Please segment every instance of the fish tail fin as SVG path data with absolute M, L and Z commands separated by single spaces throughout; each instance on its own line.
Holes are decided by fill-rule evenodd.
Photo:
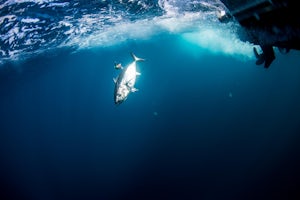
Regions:
M 135 62 L 140 61 L 145 61 L 145 59 L 141 58 L 140 58 L 136 56 L 131 52 L 131 56 L 133 57 L 134 61 L 137 61 Z

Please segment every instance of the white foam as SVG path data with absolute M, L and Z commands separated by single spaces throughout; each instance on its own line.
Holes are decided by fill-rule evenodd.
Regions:
M 156 35 L 165 33 L 176 34 L 180 36 L 186 41 L 197 45 L 204 49 L 216 54 L 223 54 L 239 58 L 245 60 L 253 59 L 253 45 L 249 43 L 241 41 L 238 36 L 233 30 L 233 25 L 231 24 L 224 25 L 217 21 L 207 20 L 207 16 L 200 13 L 185 13 L 185 14 L 173 16 L 165 16 L 153 18 L 154 19 L 141 20 L 134 22 L 120 22 L 113 26 L 108 27 L 98 31 L 93 31 L 93 33 L 87 36 L 81 37 L 81 34 L 87 32 L 84 28 L 80 30 L 80 34 L 74 35 L 67 45 L 77 45 L 81 48 L 88 48 L 110 46 L 121 43 L 127 40 L 147 40 Z M 85 20 L 85 23 L 94 23 L 94 20 Z M 71 30 L 66 33 L 70 34 Z
M 169 1 L 163 0 L 159 0 L 158 3 L 160 7 L 161 8 L 166 11 L 166 15 L 169 16 L 173 16 L 177 14 L 178 12 L 178 8 L 172 5 L 172 2 L 174 2 L 174 0 L 167 0 Z
M 59 3 L 54 2 L 54 3 L 49 4 L 49 7 L 65 7 L 69 5 L 69 2 Z
M 6 15 L 1 17 L 0 18 L 0 24 L 1 24 L 5 21 L 3 20 L 13 21 L 18 18 L 17 17 L 16 15 Z
M 103 26 L 99 21 L 96 16 L 85 16 L 79 20 L 80 24 L 65 33 L 69 34 L 74 33 L 70 39 L 69 45 L 74 45 L 78 44 L 80 48 L 88 48 L 98 46 L 109 46 L 129 40 L 144 39 L 149 39 L 153 36 L 159 34 L 163 32 L 175 33 L 180 33 L 184 31 L 189 29 L 194 26 L 193 20 L 196 15 L 197 19 L 199 16 L 198 14 L 190 15 L 186 14 L 179 17 L 156 17 L 152 19 L 145 19 L 132 22 L 133 21 L 125 21 L 119 16 L 108 18 L 108 20 L 114 22 L 114 25 L 107 26 Z M 86 35 L 84 34 L 91 32 L 93 34 Z M 95 29 L 95 27 L 99 27 L 99 30 Z M 93 26 L 94 30 L 89 29 Z
M 26 23 L 36 23 L 40 21 L 38 18 L 25 18 L 21 20 L 21 22 Z
M 223 54 L 236 57 L 247 60 L 254 59 L 253 50 L 253 45 L 247 42 L 241 41 L 236 34 L 229 29 L 214 27 L 216 28 L 207 27 L 209 28 L 203 27 L 202 28 L 193 32 L 187 33 L 182 34 L 182 38 L 187 41 L 191 43 L 195 44 L 215 54 Z
M 148 19 L 142 19 L 135 21 L 124 20 L 124 15 L 113 10 L 109 11 L 105 10 L 99 13 L 83 15 L 80 19 L 76 19 L 71 16 L 67 16 L 57 24 L 50 25 L 43 30 L 49 32 L 56 30 L 62 30 L 66 37 L 63 41 L 59 41 L 60 47 L 73 46 L 82 48 L 105 47 L 123 43 L 128 40 L 150 40 L 153 36 L 166 33 L 180 36 L 186 41 L 197 45 L 213 53 L 224 54 L 246 59 L 253 59 L 252 45 L 251 44 L 240 41 L 236 33 L 232 29 L 231 25 L 224 25 L 218 22 L 216 13 L 212 12 L 179 12 L 179 8 L 185 3 L 178 0 L 158 0 L 159 5 L 166 11 L 165 15 Z M 39 36 L 37 30 L 42 28 L 38 24 L 43 22 L 36 18 L 26 18 L 21 20 L 25 25 L 20 26 L 21 23 L 16 23 L 14 28 L 10 29 L 6 34 L 0 35 L 1 39 L 6 41 L 11 45 L 15 45 L 14 40 L 22 38 L 25 39 L 24 44 L 29 46 L 38 43 L 45 43 L 43 36 Z M 52 0 L 10 0 L 5 3 L 10 4 L 24 2 L 47 3 L 52 2 Z M 5 26 L 8 26 L 17 19 L 15 15 L 10 15 L 0 18 L 0 22 L 4 22 L 5 18 L 10 22 Z M 21 49 L 18 51 L 11 51 L 10 55 L 15 56 L 19 53 L 21 54 Z M 47 43 L 56 43 L 56 37 Z M 206 2 L 202 2 L 206 7 L 211 6 Z M 63 3 L 58 5 L 52 4 L 58 6 L 66 6 Z M 35 51 L 30 53 L 36 54 L 36 49 Z M 44 50 L 42 45 L 40 50 Z
M 55 1 L 56 0 L 9 0 L 7 1 L 2 5 L 5 6 L 16 4 L 28 2 L 31 2 L 39 4 L 47 3 Z

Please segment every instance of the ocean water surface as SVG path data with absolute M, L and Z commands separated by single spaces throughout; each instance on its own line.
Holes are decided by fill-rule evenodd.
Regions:
M 254 45 L 240 39 L 241 29 L 235 21 L 223 24 L 218 21 L 216 13 L 225 8 L 219 1 L 196 0 L 101 0 L 87 1 L 27 0 L 23 1 L 7 0 L 0 3 L 0 187 L 0 199 L 61 200 L 72 199 L 185 199 L 221 200 L 262 199 L 299 199 L 300 175 L 299 171 L 300 113 L 300 52 L 291 50 L 288 54 L 282 55 L 276 49 L 276 59 L 268 70 L 256 65 L 253 50 Z M 134 86 L 140 90 L 129 95 L 127 100 L 116 107 L 113 100 L 114 85 L 113 78 L 118 76 L 120 72 L 114 68 L 114 62 L 121 63 L 124 67 L 132 61 L 131 52 L 146 60 L 136 64 L 140 73 Z

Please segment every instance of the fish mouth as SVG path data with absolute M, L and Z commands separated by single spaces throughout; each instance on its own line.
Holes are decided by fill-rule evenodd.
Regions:
M 115 106 L 116 105 L 120 105 L 123 101 L 124 103 L 124 100 L 120 100 L 114 99 Z
M 117 101 L 119 102 L 115 101 L 115 105 L 119 105 L 123 102 Z
M 121 104 L 123 102 L 127 99 L 127 97 L 130 92 L 130 91 L 126 89 L 126 91 L 124 91 L 124 88 L 122 91 L 115 94 L 114 97 L 114 103 L 117 105 Z

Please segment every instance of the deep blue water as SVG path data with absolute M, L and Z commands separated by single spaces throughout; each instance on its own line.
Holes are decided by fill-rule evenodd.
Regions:
M 11 42 L 5 39 L 6 32 L 2 31 L 2 43 L 8 44 L 1 52 L 13 52 L 18 50 L 17 54 L 2 54 L 0 75 L 0 199 L 60 200 L 73 199 L 202 199 L 206 200 L 223 199 L 227 200 L 254 199 L 299 199 L 300 107 L 300 52 L 292 51 L 286 55 L 276 54 L 276 59 L 268 70 L 256 65 L 252 53 L 252 45 L 238 40 L 234 32 L 235 24 L 221 25 L 212 18 L 211 7 L 192 10 L 178 1 L 135 1 L 149 3 L 145 10 L 127 6 L 131 2 L 102 1 L 104 8 L 116 5 L 116 15 L 122 10 L 127 23 L 121 20 L 94 30 L 94 23 L 85 25 L 91 28 L 88 32 L 70 37 L 64 36 L 54 44 L 49 41 L 32 49 L 29 43 L 20 42 L 21 46 L 13 45 L 20 41 Z M 135 85 L 140 91 L 130 94 L 127 101 L 116 107 L 113 102 L 114 78 L 120 73 L 113 68 L 114 62 L 121 62 L 124 66 L 132 61 L 130 51 L 147 60 L 137 63 L 140 74 Z M 84 6 L 79 2 L 67 11 L 80 16 L 71 22 L 81 23 L 85 12 L 98 13 L 99 10 Z M 58 1 L 36 1 L 35 6 L 55 7 Z M 2 5 L 13 7 L 17 5 L 14 1 L 5 1 Z M 205 1 L 195 1 L 193 5 L 207 5 Z M 69 13 L 53 12 L 62 18 Z M 161 3 L 173 3 L 171 7 L 162 7 Z M 204 16 L 193 16 L 200 10 Z M 46 32 L 42 32 L 39 36 L 47 38 Z M 132 18 L 136 10 L 138 15 Z

